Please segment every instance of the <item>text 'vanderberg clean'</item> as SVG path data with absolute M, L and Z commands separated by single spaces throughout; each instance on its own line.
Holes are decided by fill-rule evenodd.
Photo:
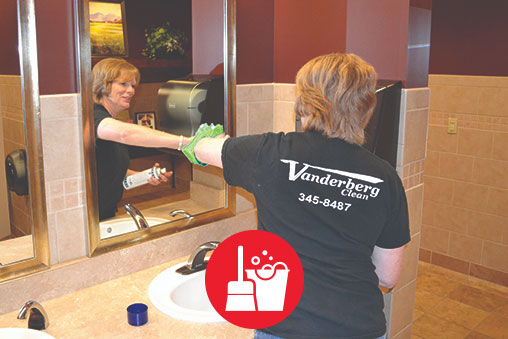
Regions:
M 297 172 L 296 168 L 299 163 L 300 162 L 292 160 L 280 159 L 281 162 L 289 164 L 288 180 L 295 181 L 299 179 L 303 181 L 314 182 L 321 185 L 341 188 L 340 193 L 342 196 L 346 196 L 358 199 L 367 200 L 371 197 L 376 199 L 381 189 L 372 185 L 384 182 L 381 179 L 366 175 L 348 172 L 310 165 L 305 163 L 302 164 L 302 168 Z M 325 172 L 322 176 L 312 173 L 307 172 L 308 168 L 316 169 Z M 330 173 L 337 174 L 347 177 L 347 180 L 332 178 Z M 371 184 L 359 183 L 352 180 L 357 179 Z

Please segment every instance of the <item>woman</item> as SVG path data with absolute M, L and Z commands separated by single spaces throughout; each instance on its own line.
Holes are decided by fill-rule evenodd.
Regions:
M 109 58 L 99 61 L 92 70 L 93 84 L 94 113 L 95 131 L 96 157 L 99 203 L 99 216 L 100 220 L 113 217 L 117 209 L 117 204 L 121 200 L 123 192 L 122 182 L 125 177 L 137 173 L 129 168 L 130 159 L 127 145 L 131 145 L 147 147 L 160 147 L 180 149 L 190 141 L 190 138 L 179 136 L 121 121 L 117 119 L 119 112 L 128 109 L 135 92 L 135 87 L 139 84 L 140 74 L 137 68 L 123 59 Z M 166 182 L 173 172 L 167 172 L 160 179 L 152 178 L 148 181 L 151 185 L 157 185 L 161 182 Z
M 312 59 L 298 71 L 296 82 L 296 97 L 295 110 L 302 122 L 303 132 L 255 135 L 234 138 L 202 139 L 194 149 L 198 161 L 222 167 L 227 184 L 244 187 L 256 197 L 259 229 L 275 233 L 288 241 L 299 255 L 305 274 L 304 288 L 299 304 L 287 318 L 272 327 L 256 331 L 255 338 L 284 338 L 291 339 L 314 338 L 352 338 L 361 339 L 384 338 L 386 331 L 386 323 L 383 311 L 383 297 L 378 285 L 392 289 L 399 279 L 404 246 L 410 241 L 407 205 L 404 188 L 395 170 L 387 163 L 361 147 L 364 140 L 364 130 L 372 114 L 376 101 L 375 90 L 376 74 L 373 68 L 359 57 L 351 54 L 330 54 Z

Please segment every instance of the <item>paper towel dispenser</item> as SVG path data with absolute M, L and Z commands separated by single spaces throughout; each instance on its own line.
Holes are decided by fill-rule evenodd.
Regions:
M 176 135 L 193 136 L 202 123 L 211 123 L 224 125 L 224 76 L 198 75 L 192 74 L 184 78 L 167 81 L 158 91 L 157 116 L 157 128 Z

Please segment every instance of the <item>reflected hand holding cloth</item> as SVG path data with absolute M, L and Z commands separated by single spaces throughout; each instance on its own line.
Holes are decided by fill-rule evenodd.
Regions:
M 188 159 L 192 164 L 196 164 L 202 166 L 208 166 L 197 159 L 194 150 L 194 149 L 198 142 L 204 138 L 208 138 L 209 137 L 214 138 L 224 133 L 223 126 L 219 124 L 215 125 L 213 124 L 209 125 L 206 123 L 201 124 L 194 137 L 186 146 L 182 148 L 182 152 Z

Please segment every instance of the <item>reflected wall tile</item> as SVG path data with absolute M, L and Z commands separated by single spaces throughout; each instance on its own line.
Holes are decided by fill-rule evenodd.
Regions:
M 81 110 L 80 105 L 82 104 L 79 100 L 81 96 L 74 94 L 60 94 L 56 95 L 47 95 L 41 96 L 40 104 L 41 112 L 41 120 L 58 119 L 69 118 L 74 117 L 78 117 L 78 114 Z
M 424 187 L 421 183 L 420 185 L 414 187 L 406 191 L 406 195 L 408 204 L 409 218 L 411 233 L 413 235 L 420 232 L 422 220 L 423 202 Z

